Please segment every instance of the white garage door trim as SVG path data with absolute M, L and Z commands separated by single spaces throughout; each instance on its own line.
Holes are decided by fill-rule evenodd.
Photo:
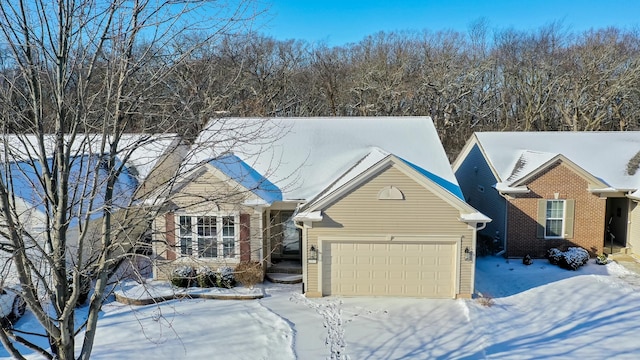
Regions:
M 460 253 L 462 238 L 460 237 L 448 235 L 413 235 L 391 236 L 372 235 L 368 236 L 346 236 L 338 237 L 334 236 L 328 237 L 320 237 L 318 240 L 318 247 L 320 251 L 318 262 L 318 287 L 323 296 L 328 294 L 324 294 L 324 288 L 323 275 L 324 271 L 323 254 L 325 247 L 331 243 L 341 242 L 348 243 L 384 243 L 388 244 L 399 243 L 425 243 L 429 244 L 444 243 L 454 245 L 453 275 L 454 279 L 454 285 L 452 291 L 451 298 L 455 298 L 460 289 Z

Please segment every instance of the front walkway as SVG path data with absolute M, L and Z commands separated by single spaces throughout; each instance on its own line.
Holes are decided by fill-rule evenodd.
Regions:
M 149 281 L 144 283 L 140 283 L 133 281 L 126 281 L 117 285 L 114 294 L 117 301 L 124 304 L 133 305 L 146 305 L 175 299 L 190 298 L 198 298 L 224 300 L 250 300 L 264 298 L 264 291 L 259 287 L 255 287 L 251 289 L 240 286 L 229 289 L 216 287 L 208 288 L 191 287 L 189 288 L 181 288 L 173 286 L 167 281 Z
M 615 254 L 609 255 L 609 259 L 614 261 L 626 269 L 631 272 L 636 276 L 625 277 L 625 280 L 631 284 L 635 289 L 640 289 L 640 259 L 634 255 L 618 253 L 619 254 Z

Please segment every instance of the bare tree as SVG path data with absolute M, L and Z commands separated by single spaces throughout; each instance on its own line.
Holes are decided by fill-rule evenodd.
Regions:
M 0 231 L 2 246 L 21 286 L 21 295 L 44 330 L 50 349 L 21 335 L 15 329 L 2 327 L 0 340 L 13 357 L 23 358 L 15 343 L 22 344 L 47 358 L 74 359 L 77 339 L 83 343 L 78 358 L 89 359 L 93 347 L 99 311 L 108 293 L 108 281 L 119 265 L 142 239 L 152 210 L 144 206 L 143 191 L 130 163 L 137 161 L 140 170 L 158 162 L 149 149 L 170 149 L 171 135 L 150 135 L 144 133 L 177 131 L 179 125 L 175 118 L 175 91 L 168 86 L 175 70 L 201 46 L 214 40 L 216 36 L 245 31 L 244 27 L 255 15 L 253 3 L 243 0 L 226 3 L 200 0 L 99 0 L 87 1 L 65 0 L 8 0 L 0 2 L 0 35 L 7 48 L 3 52 L 0 79 L 0 121 L 3 133 L 0 174 Z M 76 306 L 83 293 L 87 277 L 95 281 L 86 320 L 76 324 Z M 203 37 L 176 51 L 176 39 L 198 32 Z M 154 175 L 155 187 L 166 183 Z M 191 113 L 190 121 L 202 121 L 198 116 Z M 172 171 L 160 174 L 172 179 Z M 140 150 L 147 151 L 146 156 L 138 157 Z

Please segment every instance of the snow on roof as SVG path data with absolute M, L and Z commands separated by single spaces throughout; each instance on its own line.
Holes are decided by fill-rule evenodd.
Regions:
M 212 119 L 193 145 L 194 155 L 189 161 L 193 166 L 217 157 L 230 150 L 259 173 L 263 175 L 282 191 L 283 200 L 307 200 L 313 198 L 329 187 L 334 188 L 362 172 L 364 167 L 384 154 L 392 154 L 450 184 L 450 188 L 460 189 L 430 117 L 320 117 L 316 118 L 232 118 Z
M 103 191 L 99 191 L 97 196 L 91 195 L 94 190 L 94 183 L 101 188 L 105 188 L 108 175 L 107 171 L 97 164 L 102 160 L 96 155 L 81 155 L 71 157 L 69 183 L 69 202 L 74 209 L 73 213 L 84 212 L 92 212 L 104 205 Z M 42 213 L 46 211 L 44 206 L 46 195 L 43 184 L 42 165 L 37 161 L 20 161 L 10 163 L 0 170 L 1 175 L 5 184 L 9 184 L 9 191 Z M 139 182 L 126 170 L 119 175 L 114 184 L 113 193 L 113 206 L 117 208 L 129 205 Z M 50 167 L 52 160 L 48 158 Z M 96 212 L 94 217 L 100 216 Z M 97 173 L 93 170 L 98 169 Z
M 628 175 L 627 168 L 630 161 L 640 150 L 640 132 L 478 132 L 476 136 L 485 153 L 499 177 L 498 182 L 506 181 L 510 183 L 525 176 L 557 154 L 561 154 L 594 176 L 613 187 L 620 189 L 634 189 L 640 187 L 640 171 L 633 175 Z
M 282 201 L 282 193 L 275 185 L 235 155 L 233 154 L 226 154 L 210 161 L 209 164 L 215 167 L 247 189 L 251 191 L 257 196 L 264 200 L 266 204 L 270 204 L 276 201 Z
M 119 159 L 127 158 L 126 165 L 140 182 L 145 179 L 163 155 L 179 144 L 179 137 L 175 134 L 123 134 L 119 141 Z M 4 141 L 0 141 L 0 153 L 4 153 L 5 146 L 11 151 L 7 162 L 19 162 L 37 158 L 38 138 L 34 135 L 12 134 L 3 136 Z M 104 151 L 108 151 L 109 137 L 102 141 L 102 134 L 84 134 L 76 137 L 71 145 L 71 156 L 95 155 L 102 153 L 101 145 L 105 143 L 107 147 Z M 47 158 L 53 157 L 55 146 L 55 135 L 44 135 L 43 141 Z M 71 141 L 69 136 L 64 141 Z
M 520 156 L 516 162 L 509 177 L 505 181 L 506 184 L 513 184 L 525 176 L 539 168 L 559 154 L 526 150 L 521 152 Z
M 139 184 L 146 178 L 162 156 L 180 143 L 179 137 L 174 134 L 126 134 L 121 137 L 119 144 L 119 156 L 115 160 L 119 162 L 126 158 L 124 169 L 114 184 L 114 207 L 122 207 L 129 205 Z M 44 213 L 45 193 L 41 180 L 42 176 L 42 165 L 37 158 L 39 142 L 35 135 L 13 134 L 3 136 L 4 141 L 0 141 L 0 152 L 8 151 L 4 158 L 5 166 L 0 172 L 0 176 L 11 175 L 10 191 L 38 211 Z M 93 191 L 93 180 L 97 177 L 97 187 L 106 186 L 107 172 L 100 166 L 96 175 L 93 171 L 101 160 L 101 143 L 109 144 L 109 137 L 103 142 L 100 134 L 90 134 L 76 137 L 71 145 L 69 187 L 72 206 L 83 211 L 94 211 L 104 205 L 100 195 L 94 198 L 90 210 L 87 195 Z M 49 164 L 53 161 L 55 142 L 55 135 L 45 135 L 43 143 Z M 9 184 L 9 179 L 4 179 L 5 184 Z M 68 136 L 64 141 L 70 141 Z
M 337 180 L 322 191 L 313 201 L 314 202 L 320 201 L 320 200 L 346 184 L 371 167 L 390 155 L 385 151 L 375 147 L 362 158 L 355 163 L 352 168 L 351 168 L 341 175 Z
M 467 222 L 477 222 L 482 223 L 491 222 L 491 219 L 485 215 L 479 212 L 473 212 L 475 213 L 463 214 L 461 216 L 461 220 Z

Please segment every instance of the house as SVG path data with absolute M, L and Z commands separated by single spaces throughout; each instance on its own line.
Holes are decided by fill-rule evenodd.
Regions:
M 550 247 L 581 246 L 593 255 L 621 248 L 627 252 L 640 252 L 640 210 L 638 206 L 640 182 L 640 132 L 480 132 L 472 135 L 453 164 L 453 169 L 468 203 L 494 220 L 482 230 L 480 237 L 491 246 L 492 241 L 510 257 L 534 256 L 542 258 Z
M 45 235 L 51 215 L 50 203 L 42 182 L 44 167 L 40 156 L 43 150 L 49 168 L 54 160 L 56 135 L 47 135 L 40 139 L 34 135 L 14 134 L 4 136 L 0 146 L 3 156 L 0 175 L 8 193 L 9 207 L 25 233 L 29 234 L 27 241 L 33 241 L 41 245 L 45 242 Z M 181 144 L 181 139 L 175 134 L 123 134 L 119 140 L 119 151 L 115 160 L 122 167 L 122 171 L 113 185 L 113 197 L 112 201 L 114 226 L 113 231 L 119 225 L 127 236 L 127 241 L 121 239 L 117 246 L 119 251 L 128 251 L 140 245 L 133 233 L 143 235 L 148 224 L 143 221 L 125 221 L 117 210 L 137 208 L 136 198 L 145 192 L 144 188 L 149 182 L 153 188 L 171 180 L 174 176 L 169 169 L 178 170 L 172 165 L 175 161 L 167 161 Z M 68 215 L 69 227 L 66 237 L 69 253 L 76 249 L 80 230 L 86 238 L 98 239 L 101 231 L 102 208 L 104 204 L 103 196 L 109 171 L 101 165 L 106 160 L 101 150 L 102 134 L 83 134 L 75 137 L 65 137 L 70 155 L 69 160 L 69 206 Z M 89 261 L 99 252 L 92 246 L 86 246 L 85 260 Z M 0 231 L 4 232 L 5 219 L 0 218 Z M 10 246 L 4 238 L 0 238 L 0 246 Z
M 165 211 L 153 221 L 155 278 L 167 278 L 175 268 L 182 265 L 216 267 L 224 265 L 233 266 L 242 261 L 259 261 L 267 268 L 285 261 L 296 261 L 302 264 L 303 293 L 311 297 L 330 295 L 360 296 L 408 296 L 442 298 L 469 297 L 473 294 L 476 230 L 491 220 L 465 203 L 432 121 L 427 117 L 360 117 L 356 118 L 229 118 L 213 119 L 199 136 L 185 161 L 184 171 L 171 191 L 158 194 Z

